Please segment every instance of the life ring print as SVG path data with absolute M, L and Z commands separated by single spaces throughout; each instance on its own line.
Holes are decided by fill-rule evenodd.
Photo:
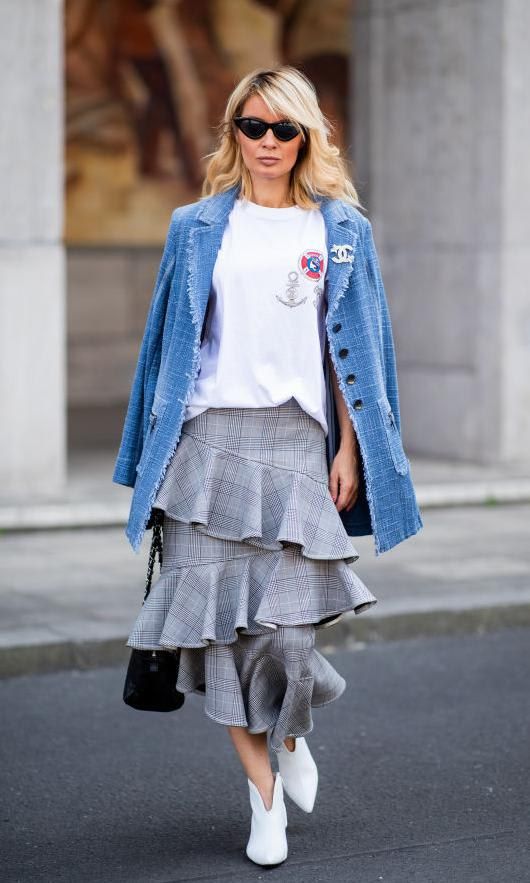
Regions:
M 324 255 L 320 252 L 316 250 L 305 250 L 299 259 L 299 267 L 305 277 L 312 281 L 316 281 L 320 280 L 324 272 L 324 263 L 325 265 Z

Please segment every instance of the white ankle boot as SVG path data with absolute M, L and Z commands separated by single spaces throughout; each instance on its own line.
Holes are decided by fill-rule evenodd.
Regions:
M 314 760 L 304 737 L 297 737 L 295 741 L 295 751 L 289 751 L 283 742 L 277 753 L 279 769 L 285 793 L 304 811 L 308 813 L 312 811 L 316 796 L 318 784 L 318 771 Z
M 246 849 L 246 855 L 255 863 L 261 865 L 268 865 L 279 864 L 287 858 L 288 848 L 285 830 L 287 823 L 287 816 L 283 794 L 283 785 L 280 773 L 276 773 L 273 795 L 273 802 L 270 810 L 266 809 L 260 793 L 255 784 L 248 778 L 248 782 L 252 812 L 250 837 Z

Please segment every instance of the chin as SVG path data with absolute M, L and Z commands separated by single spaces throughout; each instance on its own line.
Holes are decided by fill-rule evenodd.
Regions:
M 253 170 L 253 174 L 257 175 L 259 177 L 267 179 L 274 179 L 284 177 L 288 172 L 284 169 L 280 169 L 273 167 L 268 168 L 264 166 L 259 165 L 256 169 Z

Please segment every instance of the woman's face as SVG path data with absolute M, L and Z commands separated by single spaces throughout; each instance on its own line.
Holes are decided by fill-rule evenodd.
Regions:
M 298 152 L 303 143 L 302 134 L 287 142 L 278 141 L 270 128 L 259 140 L 253 140 L 244 135 L 240 130 L 236 128 L 236 137 L 241 149 L 243 160 L 253 180 L 255 178 L 263 181 L 277 179 L 285 176 L 288 182 L 289 174 L 297 159 Z M 256 117 L 267 122 L 274 123 L 284 118 L 271 113 L 261 96 L 253 95 L 245 103 L 239 116 L 247 116 Z

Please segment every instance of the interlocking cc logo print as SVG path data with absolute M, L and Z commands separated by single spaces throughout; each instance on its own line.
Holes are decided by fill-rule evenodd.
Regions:
M 348 253 L 353 251 L 353 246 L 349 244 L 335 244 L 331 246 L 332 261 L 336 263 L 351 263 L 353 260 L 353 256 Z

